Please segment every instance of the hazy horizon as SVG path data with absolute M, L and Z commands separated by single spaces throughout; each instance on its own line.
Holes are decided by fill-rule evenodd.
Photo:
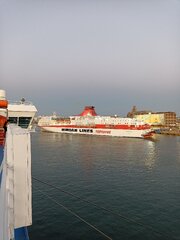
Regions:
M 7 0 L 0 0 L 0 89 L 5 89 L 9 100 L 18 100 L 23 97 L 36 105 L 40 114 L 50 114 L 54 112 L 65 115 L 71 115 L 80 113 L 86 104 L 95 106 L 98 114 L 111 114 L 126 115 L 135 104 L 139 110 L 166 111 L 174 111 L 180 116 L 180 92 L 180 0 L 153 0 L 117 1 L 113 0 L 95 1 L 82 0 L 72 1 L 58 0 L 44 0 L 29 1 L 17 0 L 13 1 Z

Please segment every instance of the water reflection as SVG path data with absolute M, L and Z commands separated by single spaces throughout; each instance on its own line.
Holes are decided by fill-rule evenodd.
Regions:
M 145 154 L 145 165 L 148 169 L 152 169 L 154 167 L 156 159 L 157 159 L 156 149 L 156 145 L 155 145 L 156 143 L 152 141 L 148 141 L 146 145 L 147 146 Z

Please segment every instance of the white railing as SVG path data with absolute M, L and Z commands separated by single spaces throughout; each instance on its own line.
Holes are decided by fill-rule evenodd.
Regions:
M 23 105 L 21 104 L 28 105 L 33 105 L 33 103 L 29 101 L 10 101 L 12 100 L 8 101 L 8 104 L 13 105 Z

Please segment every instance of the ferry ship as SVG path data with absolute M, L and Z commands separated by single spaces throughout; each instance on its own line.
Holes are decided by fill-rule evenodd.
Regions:
M 154 133 L 150 125 L 138 120 L 134 118 L 124 118 L 116 116 L 103 116 L 97 115 L 96 111 L 94 106 L 86 106 L 81 114 L 74 116 L 67 117 L 67 118 L 63 117 L 59 117 L 55 115 L 41 117 L 38 122 L 38 126 L 43 130 L 51 132 L 65 133 L 78 134 L 97 135 L 110 136 L 120 137 L 143 138 L 151 138 Z
M 34 105 L 27 105 L 22 102 L 21 103 L 17 103 L 11 106 L 6 99 L 6 94 L 4 90 L 0 90 L 0 240 L 29 240 L 27 226 L 32 225 L 32 211 L 31 166 L 31 150 L 30 131 L 31 125 L 34 115 L 37 110 Z

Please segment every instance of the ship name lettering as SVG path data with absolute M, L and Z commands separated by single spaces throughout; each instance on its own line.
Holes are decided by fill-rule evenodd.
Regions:
M 69 132 L 77 132 L 77 129 L 71 128 L 62 128 L 62 131 Z
M 92 133 L 93 133 L 93 130 L 91 129 L 79 129 L 79 132 Z
M 112 132 L 108 130 L 109 131 L 103 130 L 96 130 L 96 133 L 109 134 Z

